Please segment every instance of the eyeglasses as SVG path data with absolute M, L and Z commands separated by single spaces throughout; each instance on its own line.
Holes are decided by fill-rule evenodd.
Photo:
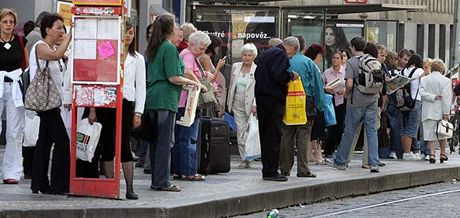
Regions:
M 1 23 L 6 25 L 9 24 L 13 24 L 14 26 L 15 22 L 16 21 L 10 20 L 5 20 L 1 21 Z

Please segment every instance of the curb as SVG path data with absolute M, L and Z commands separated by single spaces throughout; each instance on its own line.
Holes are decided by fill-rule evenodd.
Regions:
M 349 180 L 343 180 L 317 184 L 306 184 L 298 183 L 285 186 L 276 186 L 272 188 L 259 189 L 243 195 L 235 192 L 233 197 L 198 198 L 185 204 L 174 206 L 166 206 L 167 202 L 163 203 L 156 208 L 146 207 L 112 208 L 70 208 L 64 209 L 60 208 L 52 209 L 36 210 L 14 209 L 0 211 L 0 218 L 33 218 L 40 217 L 93 218 L 136 217 L 134 218 L 149 217 L 167 218 L 196 216 L 201 218 L 210 217 L 225 217 L 258 212 L 274 208 L 281 208 L 301 204 L 307 204 L 329 199 L 337 199 L 352 196 L 363 195 L 436 183 L 448 181 L 460 178 L 460 167 L 448 167 L 444 168 L 422 170 L 405 173 L 390 174 L 373 177 L 362 177 Z

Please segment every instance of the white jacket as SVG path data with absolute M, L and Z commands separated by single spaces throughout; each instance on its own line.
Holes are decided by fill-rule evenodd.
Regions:
M 444 113 L 445 114 L 449 114 L 451 106 L 452 98 L 452 87 L 451 80 L 443 75 L 439 71 L 435 71 L 430 74 L 421 78 L 420 86 L 420 90 L 419 90 L 422 101 L 422 110 L 421 121 L 430 120 L 441 120 Z M 435 96 L 442 96 L 442 100 L 435 100 Z

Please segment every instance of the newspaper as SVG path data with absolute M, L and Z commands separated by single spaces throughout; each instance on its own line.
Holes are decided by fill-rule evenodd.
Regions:
M 345 87 L 345 83 L 344 80 L 339 79 L 341 78 L 337 78 L 335 79 L 327 84 L 326 83 L 326 87 L 328 87 L 332 89 L 340 88 L 344 88 Z
M 387 95 L 389 95 L 393 93 L 397 90 L 401 88 L 413 80 L 418 79 L 416 78 L 410 78 L 406 76 L 399 74 L 397 74 L 397 75 L 386 81 L 387 93 Z

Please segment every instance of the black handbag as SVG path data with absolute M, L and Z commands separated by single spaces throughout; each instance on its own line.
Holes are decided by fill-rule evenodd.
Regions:
M 460 84 L 459 84 L 455 86 L 453 90 L 456 96 L 459 96 L 460 94 Z

